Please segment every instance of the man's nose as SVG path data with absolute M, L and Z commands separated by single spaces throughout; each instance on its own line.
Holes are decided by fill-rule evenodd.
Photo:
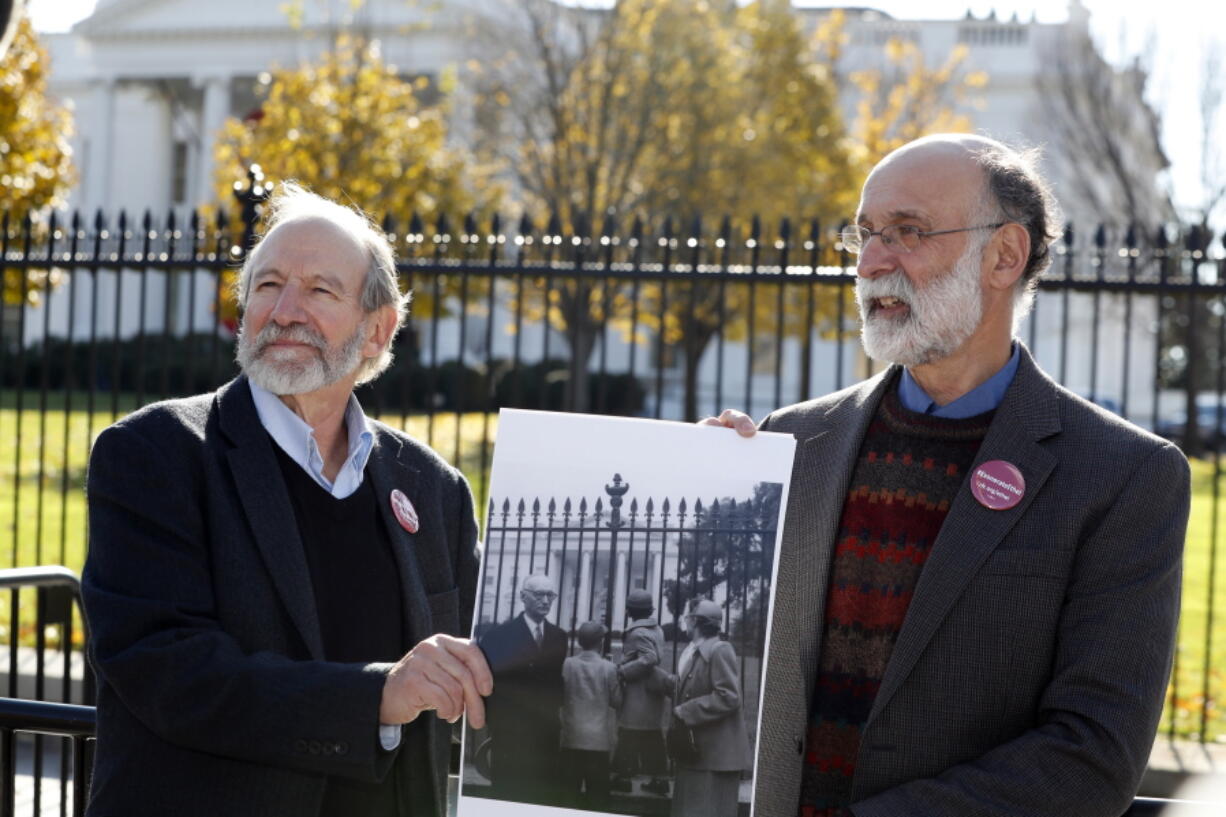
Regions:
M 897 267 L 898 253 L 888 246 L 881 236 L 875 235 L 863 243 L 858 259 L 856 269 L 858 277 L 873 278 L 894 271 Z
M 303 309 L 302 293 L 297 285 L 289 284 L 282 288 L 269 318 L 279 325 L 284 326 L 292 324 L 305 322 L 305 313 Z

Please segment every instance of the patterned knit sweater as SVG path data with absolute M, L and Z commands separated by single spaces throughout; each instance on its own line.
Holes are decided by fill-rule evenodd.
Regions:
M 862 727 L 867 720 L 921 572 L 951 504 L 963 482 L 993 416 L 993 412 L 962 420 L 943 419 L 907 411 L 898 400 L 896 385 L 887 390 L 862 442 L 842 514 L 828 586 L 821 653 L 808 730 L 799 814 L 803 817 L 842 817 L 850 800 Z

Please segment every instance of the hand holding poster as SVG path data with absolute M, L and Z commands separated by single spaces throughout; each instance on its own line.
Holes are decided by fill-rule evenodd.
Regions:
M 642 420 L 504 410 L 501 414 L 486 520 L 481 582 L 473 633 L 494 673 L 494 692 L 487 700 L 487 728 L 465 730 L 458 816 L 596 813 L 717 817 L 736 814 L 751 798 L 762 676 L 767 653 L 779 538 L 795 444 L 790 435 L 761 433 L 748 440 L 726 429 Z

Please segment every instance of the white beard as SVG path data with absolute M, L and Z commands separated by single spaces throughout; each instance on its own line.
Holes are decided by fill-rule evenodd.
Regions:
M 867 355 L 877 361 L 912 366 L 927 364 L 949 356 L 966 342 L 978 327 L 983 315 L 981 272 L 982 251 L 987 242 L 972 240 L 949 272 L 921 287 L 917 287 L 900 271 L 874 278 L 857 278 L 856 300 L 862 319 L 862 344 Z M 895 297 L 908 305 L 907 313 L 900 317 L 874 315 L 871 306 L 875 298 Z
M 365 341 L 366 322 L 362 321 L 344 344 L 334 348 L 317 332 L 301 324 L 283 327 L 273 322 L 268 322 L 253 340 L 245 330 L 245 325 L 240 326 L 236 350 L 236 359 L 241 369 L 252 382 L 269 392 L 278 395 L 303 394 L 321 389 L 334 383 L 354 371 L 362 361 L 362 347 Z M 314 348 L 316 353 L 304 361 L 300 357 L 301 351 L 279 351 L 268 346 L 279 339 L 308 344 Z

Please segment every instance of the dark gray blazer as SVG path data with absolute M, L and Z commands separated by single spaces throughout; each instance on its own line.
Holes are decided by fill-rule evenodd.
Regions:
M 378 746 L 378 709 L 388 664 L 344 664 L 325 662 L 311 582 L 288 493 L 269 438 L 259 420 L 246 381 L 241 377 L 212 394 L 150 405 L 105 430 L 95 442 L 88 473 L 90 548 L 83 577 L 86 612 L 92 629 L 92 658 L 98 674 L 98 741 L 89 813 L 93 815 L 246 815 L 300 817 L 317 813 L 328 774 L 375 781 L 396 763 L 433 772 L 410 779 L 409 786 L 432 786 L 440 815 L 445 804 L 450 727 L 427 714 L 429 738 L 404 742 L 395 753 Z M 477 575 L 476 529 L 469 489 L 462 475 L 424 446 L 376 422 L 375 439 L 367 470 L 389 531 L 402 585 L 403 609 L 387 611 L 400 618 L 412 644 L 436 632 L 468 635 Z M 421 523 L 413 535 L 398 525 L 387 498 L 398 487 L 414 502 Z
M 931 550 L 868 720 L 857 759 L 852 808 L 857 817 L 896 815 L 1066 815 L 1116 817 L 1134 797 L 1154 738 L 1171 664 L 1178 611 L 1181 555 L 1189 508 L 1189 469 L 1178 449 L 1081 399 L 1045 377 L 1024 348 L 1018 369 L 974 462 L 1006 460 L 1021 469 L 1026 493 L 1016 508 L 988 511 L 963 485 Z M 799 439 L 784 531 L 766 679 L 755 793 L 758 817 L 794 817 L 799 797 L 805 731 L 818 661 L 832 547 L 856 456 L 870 420 L 895 368 L 852 388 L 771 414 L 761 427 L 791 433 Z

